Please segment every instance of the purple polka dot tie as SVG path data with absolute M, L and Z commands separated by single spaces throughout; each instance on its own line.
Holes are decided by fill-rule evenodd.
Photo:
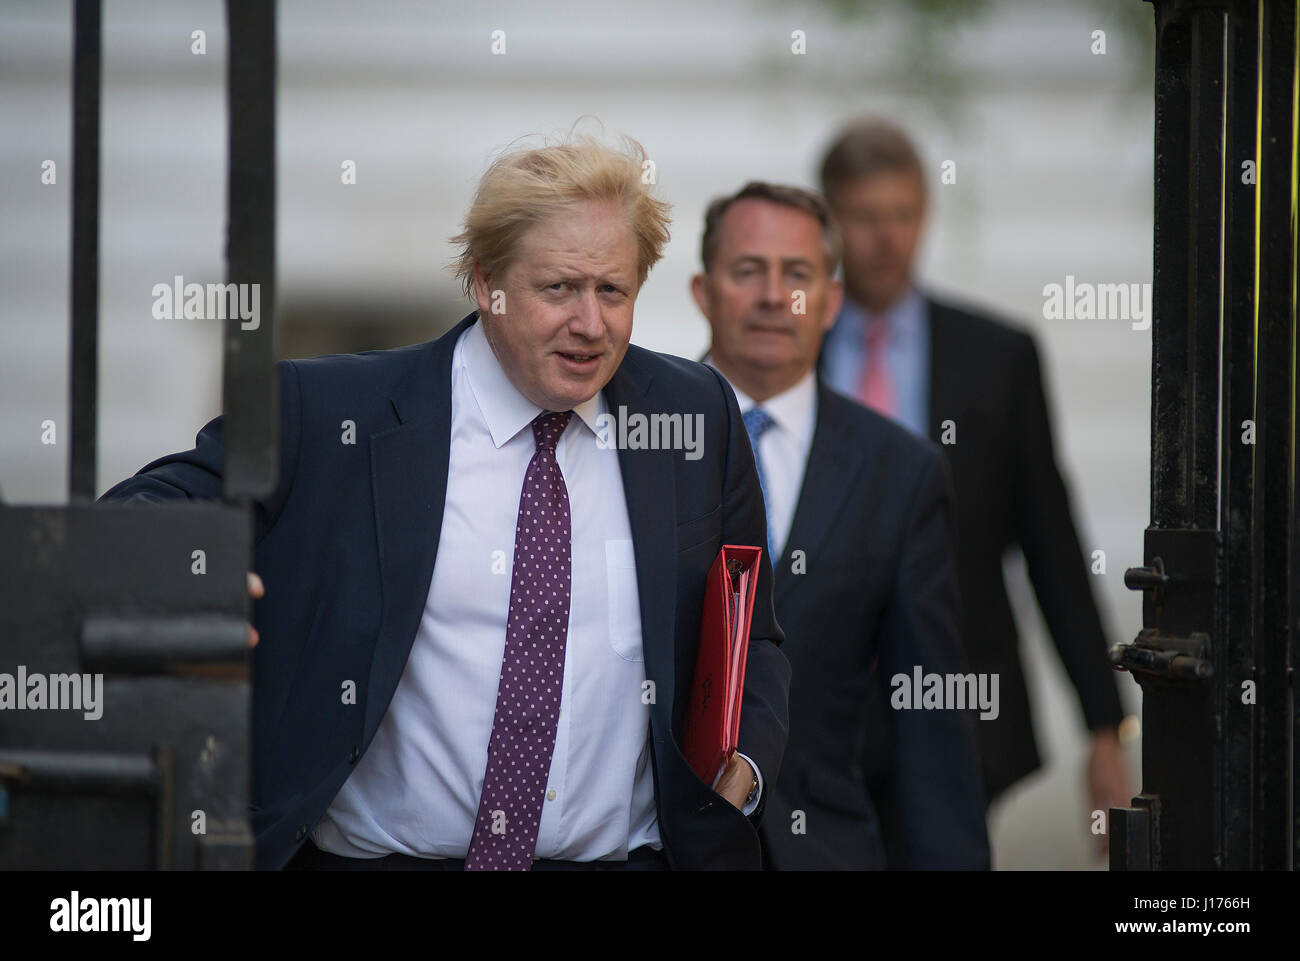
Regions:
M 530 870 L 535 852 L 544 797 L 555 744 L 561 698 L 571 594 L 571 522 L 567 490 L 555 456 L 555 447 L 573 412 L 544 412 L 532 421 L 536 450 L 526 471 L 518 512 L 506 640 L 484 782 L 476 822 L 466 859 L 465 870 Z

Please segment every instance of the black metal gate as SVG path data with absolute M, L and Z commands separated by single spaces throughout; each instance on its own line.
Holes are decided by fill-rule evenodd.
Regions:
M 1143 629 L 1134 643 L 1115 649 L 1111 661 L 1135 674 L 1144 691 L 1143 782 L 1132 807 L 1112 811 L 1111 869 L 1287 869 L 1297 865 L 1296 722 L 1293 686 L 1299 536 L 1296 506 L 1296 185 L 1297 0 L 1153 0 L 1156 18 L 1154 312 L 1152 379 L 1151 523 L 1146 533 L 1144 567 L 1127 571 L 1125 584 L 1144 593 Z
M 251 868 L 254 849 L 248 823 L 249 773 L 248 599 L 246 581 L 252 550 L 252 501 L 275 486 L 278 419 L 273 370 L 275 10 L 270 1 L 228 0 L 229 158 L 228 283 L 259 283 L 264 323 L 244 331 L 237 315 L 226 323 L 224 350 L 225 463 L 222 501 L 145 506 L 94 503 L 96 446 L 101 8 L 99 0 L 76 0 L 75 21 L 70 496 L 67 508 L 0 507 L 0 541 L 6 548 L 0 591 L 0 786 L 0 868 Z

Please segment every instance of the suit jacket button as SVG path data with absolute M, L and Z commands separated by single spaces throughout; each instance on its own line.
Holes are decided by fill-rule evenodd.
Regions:
M 308 830 L 306 825 L 300 825 L 297 830 L 295 841 L 301 841 L 306 835 Z
M 359 751 L 355 746 L 351 751 L 348 757 L 348 762 L 351 764 L 355 763 L 358 759 L 359 755 Z

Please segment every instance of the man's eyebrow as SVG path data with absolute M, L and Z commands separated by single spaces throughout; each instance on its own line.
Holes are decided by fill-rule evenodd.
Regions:
M 535 279 L 540 282 L 551 283 L 557 278 L 565 282 L 584 281 L 591 281 L 602 284 L 610 283 L 627 285 L 634 282 L 632 270 L 625 272 L 619 269 L 593 273 L 589 273 L 556 266 L 539 265 L 535 269 Z
M 540 274 L 554 274 L 559 277 L 576 277 L 579 281 L 589 277 L 617 277 L 624 273 L 623 268 L 613 267 L 605 269 L 593 270 L 576 270 L 561 264 L 553 264 L 543 260 L 533 264 L 533 270 Z M 627 273 L 633 273 L 633 268 L 628 268 Z
M 752 263 L 760 265 L 766 265 L 767 259 L 755 254 L 744 254 L 735 258 L 730 262 L 730 266 L 737 266 L 748 263 Z M 815 260 L 802 256 L 795 257 L 783 257 L 780 262 L 783 266 L 802 265 L 812 266 Z

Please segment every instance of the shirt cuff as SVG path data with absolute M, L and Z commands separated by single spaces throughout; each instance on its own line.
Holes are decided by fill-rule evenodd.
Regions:
M 752 801 L 744 805 L 741 812 L 746 816 L 751 815 L 757 807 L 762 796 L 764 780 L 761 772 L 755 763 L 747 756 L 737 750 L 736 754 L 748 763 L 758 780 L 758 786 L 756 790 Z

